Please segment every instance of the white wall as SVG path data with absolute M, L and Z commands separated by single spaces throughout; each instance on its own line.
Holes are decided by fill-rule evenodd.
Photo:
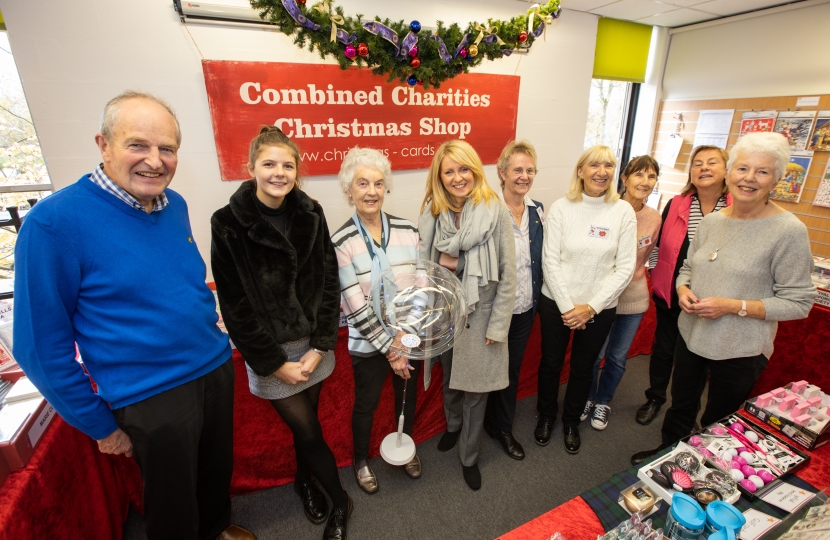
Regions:
M 672 34 L 670 50 L 663 82 L 664 100 L 739 98 L 826 94 L 830 88 L 830 54 L 827 47 L 827 34 L 830 21 L 830 3 L 676 33 Z
M 179 116 L 183 133 L 178 170 L 171 186 L 188 200 L 194 235 L 205 261 L 209 260 L 210 215 L 226 203 L 239 184 L 219 181 L 219 171 L 199 54 L 173 9 L 171 0 L 45 0 L 35 3 L 14 0 L 0 0 L 12 47 L 52 181 L 58 189 L 71 183 L 97 165 L 101 159 L 93 142 L 103 105 L 112 97 L 128 88 L 152 92 L 169 101 Z M 564 194 L 570 172 L 583 146 L 595 42 L 597 16 L 566 10 L 529 53 L 486 63 L 479 72 L 521 75 L 517 137 L 529 139 L 538 149 L 540 171 L 531 195 L 548 205 Z M 319 54 L 298 49 L 289 37 L 268 29 L 227 27 L 190 24 L 190 31 L 206 59 L 320 63 Z M 410 20 L 417 17 L 424 26 L 433 26 L 436 19 L 463 25 L 473 19 L 510 18 L 526 7 L 522 3 L 506 0 L 424 0 L 420 2 L 373 2 L 366 0 L 340 1 L 347 13 Z M 425 170 L 396 172 L 396 190 L 386 198 L 385 211 L 415 220 L 424 192 Z M 331 229 L 337 229 L 352 213 L 340 194 L 334 176 L 310 178 L 305 190 L 323 203 Z M 486 168 L 491 184 L 499 185 L 493 165 Z

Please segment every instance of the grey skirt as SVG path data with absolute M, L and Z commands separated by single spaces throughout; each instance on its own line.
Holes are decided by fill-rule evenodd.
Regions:
M 263 376 L 257 375 L 246 362 L 246 368 L 248 375 L 250 392 L 258 397 L 270 400 L 287 398 L 300 392 L 307 388 L 316 384 L 328 377 L 333 372 L 335 365 L 334 351 L 328 351 L 309 378 L 308 382 L 302 382 L 295 385 L 283 383 L 275 375 Z M 308 336 L 297 341 L 280 344 L 287 356 L 289 362 L 296 362 L 310 349 Z

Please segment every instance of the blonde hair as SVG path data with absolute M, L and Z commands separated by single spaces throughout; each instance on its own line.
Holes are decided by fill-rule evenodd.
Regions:
M 475 150 L 469 143 L 459 140 L 450 140 L 442 144 L 437 150 L 433 158 L 426 183 L 426 192 L 421 209 L 421 213 L 429 204 L 431 214 L 435 217 L 447 210 L 459 212 L 463 209 L 455 207 L 441 180 L 441 167 L 443 159 L 447 157 L 470 169 L 474 177 L 474 186 L 468 198 L 475 204 L 499 199 L 498 195 L 489 185 L 485 176 L 482 162 Z
M 522 154 L 531 158 L 535 168 L 537 165 L 537 155 L 534 147 L 528 140 L 514 140 L 507 145 L 502 151 L 497 162 L 497 170 L 499 177 L 502 190 L 505 184 L 504 176 L 507 168 L 512 157 L 517 154 Z
M 712 150 L 717 151 L 726 168 L 729 160 L 729 154 L 726 150 L 716 146 L 708 145 L 702 145 L 693 149 L 689 159 L 688 165 L 689 169 L 688 173 L 687 184 L 680 193 L 681 196 L 697 193 L 697 189 L 692 182 L 692 174 L 694 159 L 700 152 Z M 721 193 L 724 194 L 728 193 L 728 188 L 724 178 Z
M 584 187 L 584 181 L 579 175 L 580 170 L 587 164 L 595 162 L 611 162 L 615 168 L 617 163 L 613 152 L 608 146 L 602 145 L 595 145 L 585 150 L 581 155 L 574 169 L 566 196 L 570 201 L 581 201 Z M 612 171 L 609 180 L 609 185 L 604 194 L 604 199 L 606 203 L 614 202 L 619 199 L 616 186 L 616 180 Z

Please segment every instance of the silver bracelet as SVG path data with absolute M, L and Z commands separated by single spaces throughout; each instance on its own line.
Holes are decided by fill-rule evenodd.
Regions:
M 312 347 L 311 349 L 321 355 L 321 357 L 325 357 L 328 351 L 325 351 L 315 348 Z

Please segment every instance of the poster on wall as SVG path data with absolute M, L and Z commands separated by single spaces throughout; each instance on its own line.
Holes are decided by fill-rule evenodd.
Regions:
M 503 147 L 515 137 L 520 77 L 516 76 L 479 74 L 460 75 L 436 88 L 425 89 L 373 75 L 370 69 L 343 69 L 335 65 L 223 61 L 205 60 L 203 68 L 222 180 L 241 180 L 250 178 L 245 168 L 250 141 L 264 125 L 275 125 L 296 142 L 302 153 L 302 171 L 308 176 L 337 174 L 346 151 L 355 146 L 376 148 L 389 157 L 393 170 L 428 169 L 436 149 L 446 140 L 459 139 L 470 142 L 486 165 L 496 163 Z
M 799 203 L 812 159 L 813 153 L 808 151 L 793 152 L 783 177 L 778 183 L 770 196 L 771 199 L 786 202 Z
M 769 111 L 755 111 L 743 113 L 739 136 L 739 138 L 749 133 L 758 132 L 770 132 L 774 130 L 777 111 L 773 110 Z
M 716 146 L 720 148 L 726 148 L 734 114 L 734 109 L 722 109 L 720 110 L 700 110 L 696 127 L 693 148 L 703 145 L 707 145 Z
M 820 182 L 813 203 L 813 205 L 830 208 L 830 160 L 828 163 Z
M 816 115 L 816 111 L 798 111 L 792 112 L 788 111 L 779 113 L 774 131 L 783 135 L 788 141 L 790 145 L 790 149 L 796 151 L 801 151 L 806 149 L 813 121 Z
M 816 120 L 812 135 L 809 143 L 808 150 L 819 151 L 830 151 L 830 110 L 826 110 L 824 111 L 819 111 Z

